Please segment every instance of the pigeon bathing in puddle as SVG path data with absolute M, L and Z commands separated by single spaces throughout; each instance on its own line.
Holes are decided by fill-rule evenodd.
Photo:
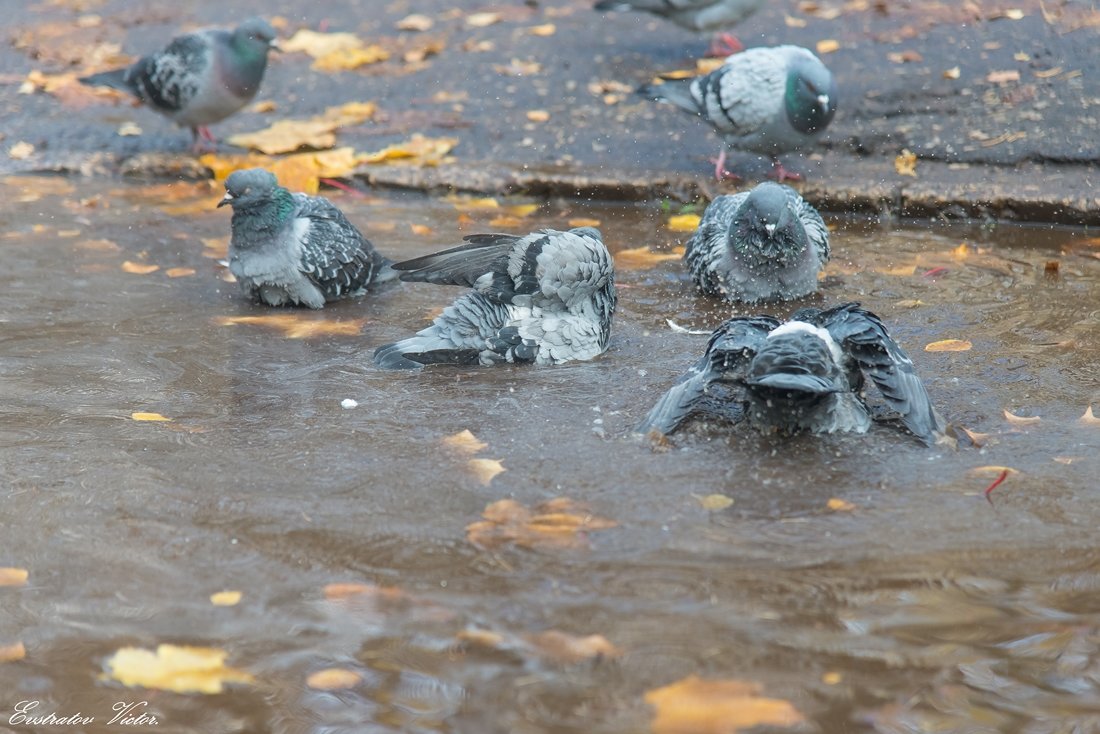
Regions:
M 376 349 L 374 364 L 383 368 L 417 368 L 432 364 L 488 365 L 507 362 L 553 365 L 575 360 L 589 360 L 606 351 L 616 299 L 612 259 L 596 228 L 583 227 L 564 231 L 546 229 L 523 236 L 504 234 L 481 234 L 465 236 L 466 244 L 393 265 L 401 280 L 465 286 L 474 289 L 444 309 L 432 324 L 411 337 Z
M 200 146 L 200 138 L 213 144 L 214 139 L 207 126 L 225 119 L 247 105 L 256 94 L 265 72 L 269 50 L 275 47 L 276 32 L 268 22 L 259 17 L 244 22 L 234 30 L 211 29 L 198 31 L 174 38 L 164 50 L 143 57 L 129 67 L 96 74 L 80 79 L 82 83 L 93 86 L 106 86 L 130 93 L 145 105 L 191 131 L 196 149 Z
M 762 432 L 795 433 L 867 432 L 873 416 L 863 397 L 864 377 L 875 383 L 887 406 L 910 432 L 930 446 L 945 429 L 907 355 L 891 338 L 879 318 L 852 302 L 828 309 L 801 309 L 785 324 L 770 316 L 735 317 L 723 323 L 711 336 L 704 354 L 662 397 L 635 431 L 670 434 L 694 413 L 708 413 L 736 422 L 744 420 Z
M 685 247 L 684 260 L 697 287 L 705 294 L 748 303 L 771 300 L 790 300 L 814 293 L 817 289 L 819 272 L 830 257 L 828 230 L 820 214 L 790 187 L 772 182 L 763 182 L 750 191 L 716 197 L 707 207 L 696 231 Z
M 730 147 L 769 156 L 773 163 L 773 173 L 777 180 L 795 179 L 799 176 L 788 172 L 779 161 L 779 156 L 808 146 L 818 138 L 833 118 L 837 104 L 836 84 L 831 73 L 813 53 L 802 47 L 786 45 L 750 49 L 728 57 L 722 66 L 709 74 L 691 79 L 677 80 L 642 87 L 638 92 L 656 101 L 667 102 L 702 118 L 716 130 Z M 724 146 L 716 162 L 715 175 L 720 179 L 729 175 L 724 169 L 726 152 Z
M 396 278 L 387 260 L 377 253 L 371 244 L 334 204 L 325 198 L 292 192 L 279 185 L 275 175 L 263 169 L 234 171 L 225 181 L 226 194 L 217 207 L 228 204 L 233 208 L 228 266 L 246 294 L 255 300 L 271 306 L 298 305 L 319 309 L 327 302 L 362 293 L 371 284 Z
M 599 11 L 622 11 L 633 10 L 644 11 L 666 19 L 685 29 L 695 31 L 710 31 L 730 28 L 759 10 L 765 4 L 765 0 L 599 0 L 593 8 Z M 722 33 L 712 45 L 712 52 L 723 46 L 726 54 L 738 52 L 743 48 L 738 40 L 727 33 Z

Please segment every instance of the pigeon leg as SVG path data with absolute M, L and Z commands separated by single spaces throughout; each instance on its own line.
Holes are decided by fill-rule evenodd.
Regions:
M 736 181 L 741 180 L 739 176 L 725 169 L 726 155 L 726 150 L 724 146 L 716 159 L 712 159 L 711 162 L 715 163 L 715 177 L 717 181 L 729 180 L 730 181 Z
M 196 126 L 191 129 L 193 137 L 192 152 L 199 153 L 215 152 L 217 140 L 212 134 L 206 126 Z
M 717 35 L 713 38 L 706 54 L 707 58 L 724 58 L 740 52 L 744 50 L 744 46 L 737 37 L 727 32 L 724 32 Z
M 802 180 L 802 175 L 796 172 L 787 170 L 782 164 L 778 158 L 773 158 L 773 169 L 772 174 L 776 181 L 781 183 L 785 180 L 798 181 Z

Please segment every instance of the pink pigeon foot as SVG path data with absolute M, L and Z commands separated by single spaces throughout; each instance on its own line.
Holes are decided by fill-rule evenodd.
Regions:
M 716 159 L 710 159 L 715 165 L 715 179 L 718 181 L 728 180 L 729 181 L 739 181 L 741 177 L 725 169 L 726 155 L 726 150 L 723 148 Z
M 206 126 L 197 126 L 192 129 L 193 138 L 192 151 L 196 153 L 204 153 L 216 151 L 217 145 L 217 140 Z
M 719 33 L 712 41 L 706 54 L 707 58 L 724 58 L 742 51 L 745 48 L 738 38 L 729 33 Z
M 773 159 L 773 166 L 772 175 L 776 181 L 782 183 L 784 180 L 799 181 L 803 179 L 802 175 L 796 172 L 790 171 L 785 168 L 778 159 Z

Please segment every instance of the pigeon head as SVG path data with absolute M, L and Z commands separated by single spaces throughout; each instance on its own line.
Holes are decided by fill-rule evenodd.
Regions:
M 844 385 L 838 363 L 840 348 L 826 330 L 805 323 L 793 321 L 785 324 L 769 333 L 765 344 L 754 357 L 748 372 L 741 381 L 750 397 L 750 409 L 762 423 L 776 426 L 788 432 L 795 432 L 823 402 L 832 398 Z
M 813 55 L 808 53 L 804 56 L 800 55 L 792 61 L 789 67 L 784 98 L 787 115 L 792 127 L 803 134 L 810 135 L 822 132 L 831 121 L 836 111 L 837 103 L 836 83 L 828 69 Z
M 730 223 L 730 243 L 745 259 L 774 263 L 785 267 L 809 245 L 803 224 L 791 207 L 788 194 L 788 187 L 772 182 L 764 182 L 755 187 L 744 200 Z
M 229 204 L 236 211 L 251 209 L 271 202 L 275 194 L 279 190 L 286 191 L 278 185 L 276 177 L 267 170 L 257 168 L 235 171 L 226 178 L 225 183 L 226 194 L 219 202 L 218 207 Z
M 232 45 L 242 51 L 249 51 L 253 54 L 266 56 L 267 51 L 272 48 L 279 49 L 276 41 L 277 33 L 266 19 L 256 17 L 245 21 L 232 32 Z

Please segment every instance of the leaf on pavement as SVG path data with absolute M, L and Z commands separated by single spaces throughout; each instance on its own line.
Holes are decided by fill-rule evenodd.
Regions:
M 103 677 L 131 687 L 138 686 L 151 689 L 185 693 L 220 694 L 227 684 L 249 684 L 254 682 L 254 677 L 246 671 L 226 666 L 227 652 L 217 648 L 182 646 L 161 643 L 155 651 L 132 647 L 124 647 L 115 652 L 105 663 L 106 671 Z
M 280 47 L 287 52 L 305 52 L 314 59 L 313 69 L 321 71 L 337 71 L 351 69 L 389 59 L 389 53 L 377 45 L 367 45 L 357 35 L 350 33 L 324 33 L 302 28 L 289 39 L 280 42 Z
M 666 252 L 658 252 L 651 250 L 646 246 L 622 250 L 612 253 L 616 269 L 629 270 L 639 270 L 651 268 L 662 262 L 679 260 L 683 257 L 684 247 L 676 247 Z
M 701 219 L 698 214 L 685 214 L 670 216 L 667 223 L 667 228 L 672 231 L 689 232 L 693 232 L 697 229 Z
M 358 160 L 362 163 L 378 163 L 398 161 L 419 166 L 435 166 L 442 162 L 444 158 L 458 143 L 457 138 L 431 138 L 417 133 L 412 135 L 410 139 L 401 143 L 388 146 L 378 151 L 361 154 Z
M 0 567 L 0 587 L 22 586 L 26 584 L 29 577 L 29 573 L 26 569 L 11 567 Z
M 644 700 L 656 710 L 651 729 L 656 734 L 733 734 L 753 727 L 765 725 L 791 727 L 806 721 L 789 701 L 760 696 L 761 686 L 756 683 L 732 679 L 722 680 L 706 680 L 693 675 L 667 686 L 646 692 Z
M 335 146 L 335 129 L 360 124 L 374 117 L 378 107 L 372 102 L 352 102 L 344 105 L 331 107 L 321 114 L 305 120 L 279 120 L 263 130 L 231 136 L 227 141 L 231 144 L 256 150 L 268 154 L 288 153 L 304 147 L 322 150 Z
M 413 13 L 396 22 L 396 28 L 400 30 L 423 32 L 429 30 L 434 24 L 433 20 L 429 17 L 423 14 Z

